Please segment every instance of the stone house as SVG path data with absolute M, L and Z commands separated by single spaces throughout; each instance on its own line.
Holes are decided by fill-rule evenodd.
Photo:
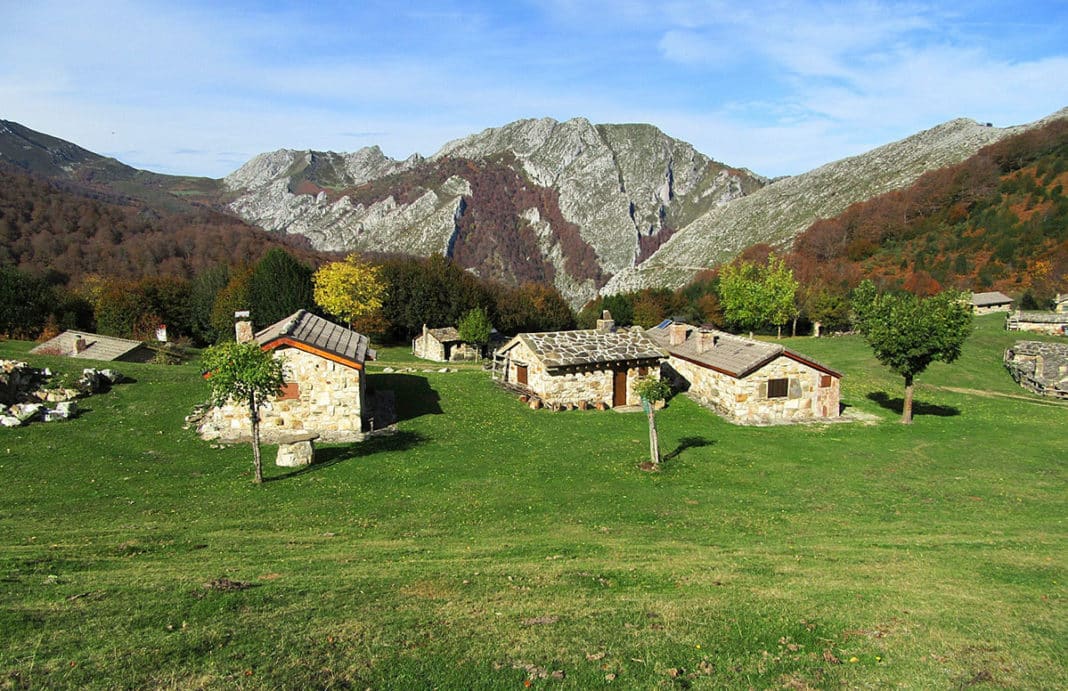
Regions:
M 1036 341 L 1017 341 L 1012 348 L 1007 349 L 1004 356 L 1005 365 L 1017 383 L 1038 394 L 1064 399 L 1068 399 L 1068 344 L 1053 343 Z
M 639 329 L 616 329 L 607 311 L 595 329 L 518 334 L 494 352 L 494 377 L 531 394 L 547 405 L 573 405 L 605 408 L 638 405 L 641 401 L 632 388 L 638 378 L 648 376 L 659 377 L 659 366 L 665 354 Z
M 481 351 L 478 345 L 464 341 L 460 337 L 458 330 L 454 327 L 447 327 L 431 329 L 424 323 L 422 333 L 412 341 L 412 354 L 419 358 L 441 362 L 476 360 L 481 357 Z
M 645 332 L 669 354 L 663 375 L 672 379 L 674 384 L 686 387 L 691 397 L 716 411 L 730 421 L 740 424 L 776 424 L 834 418 L 840 415 L 840 373 L 781 345 L 753 340 L 710 329 L 700 329 L 687 324 L 667 321 Z
M 1008 316 L 1006 322 L 1006 330 L 1023 331 L 1053 335 L 1068 335 L 1068 312 L 1023 311 L 1018 310 Z
M 978 315 L 988 314 L 994 312 L 1007 312 L 1011 311 L 1014 300 L 1000 292 L 996 291 L 990 292 L 972 293 L 971 300 L 971 304 L 973 312 Z
M 362 439 L 364 430 L 370 422 L 365 370 L 365 361 L 376 357 L 366 336 L 300 309 L 292 315 L 256 333 L 253 337 L 261 348 L 284 360 L 285 384 L 278 394 L 261 407 L 261 434 L 267 442 L 299 433 L 314 432 L 327 441 L 356 441 Z M 238 440 L 249 438 L 251 431 L 247 406 L 228 404 L 208 410 L 198 429 L 202 437 L 208 439 Z M 239 322 L 237 328 L 240 342 L 242 333 L 250 333 L 246 322 Z
M 120 338 L 72 330 L 67 330 L 31 349 L 29 353 L 43 355 L 56 355 L 82 359 L 109 361 L 138 362 L 142 363 L 151 361 L 155 356 L 155 352 L 140 341 Z

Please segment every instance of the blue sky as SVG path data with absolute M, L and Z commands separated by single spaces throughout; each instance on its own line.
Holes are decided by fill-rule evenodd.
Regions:
M 768 175 L 796 174 L 961 116 L 1002 126 L 1034 121 L 1068 105 L 1068 2 L 747 2 L 708 0 L 569 0 L 280 2 L 0 1 L 0 116 L 155 172 L 222 177 L 258 153 L 283 148 L 352 151 L 375 143 L 395 158 L 432 154 L 449 140 L 526 117 L 585 117 L 596 123 L 648 122 L 723 162 Z

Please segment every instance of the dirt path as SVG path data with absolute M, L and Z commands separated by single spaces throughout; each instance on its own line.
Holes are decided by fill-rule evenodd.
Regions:
M 1017 400 L 1040 405 L 1051 405 L 1057 407 L 1068 407 L 1068 401 L 1062 401 L 1053 399 L 1045 400 L 1019 394 L 1013 394 L 983 390 L 956 387 L 928 385 L 925 388 L 935 389 L 968 395 L 973 395 L 991 398 L 1003 398 Z

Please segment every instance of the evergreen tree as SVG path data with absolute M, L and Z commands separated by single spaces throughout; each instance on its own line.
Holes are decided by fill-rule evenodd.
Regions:
M 254 327 L 257 330 L 279 321 L 300 309 L 314 309 L 314 295 L 311 269 L 295 259 L 287 251 L 277 248 L 273 248 L 263 255 L 253 268 L 249 283 L 249 291 L 250 309 Z

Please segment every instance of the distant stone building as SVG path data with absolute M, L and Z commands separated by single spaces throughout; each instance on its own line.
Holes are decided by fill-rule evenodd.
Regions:
M 57 355 L 75 358 L 108 361 L 139 362 L 147 362 L 155 358 L 155 352 L 140 341 L 120 338 L 72 330 L 68 330 L 34 347 L 29 353 L 43 355 Z
M 1011 311 L 1014 300 L 1000 292 L 994 291 L 992 292 L 972 293 L 971 300 L 972 309 L 975 314 L 980 315 L 995 312 L 1007 312 Z
M 1017 383 L 1038 394 L 1064 399 L 1068 399 L 1068 344 L 1033 341 L 1017 341 L 1012 348 L 1007 349 L 1004 356 L 1005 365 Z
M 518 334 L 494 352 L 494 376 L 507 383 L 529 392 L 546 405 L 573 405 L 583 407 L 617 407 L 641 404 L 633 390 L 634 381 L 643 376 L 659 377 L 659 365 L 665 354 L 639 329 L 617 329 L 606 311 L 596 329 Z
M 424 323 L 422 333 L 412 341 L 412 354 L 423 359 L 441 362 L 476 360 L 481 357 L 481 350 L 477 344 L 467 342 L 462 340 L 457 329 L 453 327 L 430 329 Z
M 1024 311 L 1018 310 L 1008 316 L 1006 322 L 1006 330 L 1023 331 L 1053 335 L 1068 335 L 1068 311 L 1056 311 L 1052 312 L 1038 311 Z M 1063 303 L 1058 303 L 1059 310 Z
M 840 414 L 840 373 L 781 345 L 753 340 L 710 329 L 701 329 L 687 324 L 668 321 L 646 332 L 650 338 L 668 352 L 669 358 L 663 366 L 664 376 L 672 379 L 674 384 L 687 388 L 688 394 L 699 402 L 710 407 L 729 420 L 739 424 L 774 424 L 834 418 Z
M 375 357 L 366 336 L 300 309 L 292 315 L 256 333 L 254 338 L 263 350 L 273 351 L 274 357 L 284 359 L 285 384 L 278 394 L 261 408 L 261 433 L 266 442 L 304 432 L 316 433 L 325 441 L 355 441 L 363 438 L 363 432 L 368 423 L 369 411 L 364 362 Z M 252 434 L 247 406 L 227 404 L 210 409 L 198 428 L 203 439 L 246 440 Z M 240 322 L 237 329 L 239 335 L 244 332 Z

